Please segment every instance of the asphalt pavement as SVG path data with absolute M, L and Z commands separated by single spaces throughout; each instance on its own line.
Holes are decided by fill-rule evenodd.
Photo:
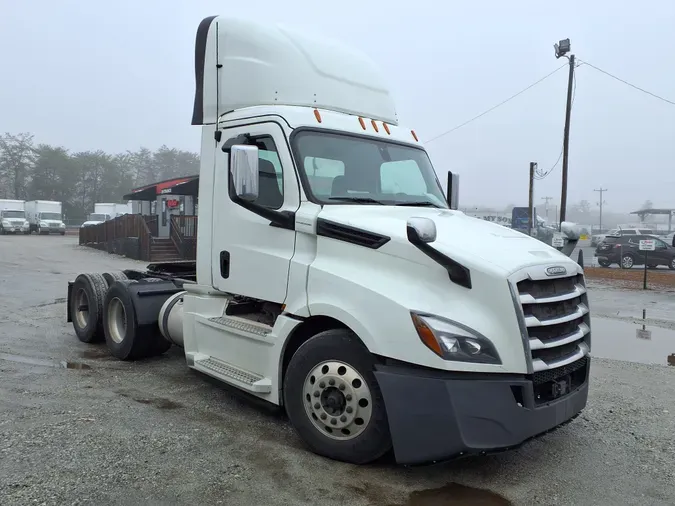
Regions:
M 387 460 L 371 466 L 354 466 L 328 460 L 309 453 L 283 416 L 252 403 L 187 368 L 181 350 L 175 347 L 163 356 L 137 363 L 120 362 L 109 356 L 105 346 L 81 344 L 65 320 L 66 284 L 80 272 L 104 272 L 143 264 L 76 245 L 77 237 L 0 236 L 0 479 L 1 505 L 239 505 L 404 506 L 461 505 L 671 505 L 675 503 L 675 367 L 667 367 L 664 351 L 675 347 L 675 341 L 668 333 L 669 300 L 654 293 L 634 294 L 590 286 L 591 307 L 598 315 L 593 324 L 594 359 L 588 408 L 575 421 L 518 449 L 496 455 L 405 469 Z M 655 332 L 649 342 L 634 339 L 639 306 L 650 306 L 647 326 Z M 625 333 L 621 347 L 614 345 L 614 335 Z

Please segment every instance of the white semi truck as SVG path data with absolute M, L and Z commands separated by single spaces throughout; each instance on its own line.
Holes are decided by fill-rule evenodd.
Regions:
M 12 199 L 0 199 L 0 234 L 4 235 L 9 234 L 17 234 L 21 233 L 25 234 L 29 234 L 29 225 L 25 213 L 25 201 Z
M 29 222 L 30 232 L 34 231 L 40 234 L 58 233 L 65 236 L 66 228 L 62 215 L 62 203 L 57 201 L 34 200 L 25 202 L 26 215 Z
M 68 284 L 68 318 L 81 342 L 104 340 L 113 356 L 126 361 L 164 353 L 173 343 L 183 348 L 187 366 L 284 409 L 301 437 L 315 453 L 354 464 L 370 462 L 393 449 L 397 462 L 411 464 L 508 449 L 571 420 L 586 406 L 590 363 L 590 316 L 582 267 L 561 252 L 526 235 L 457 211 L 457 179 L 451 176 L 447 202 L 426 151 L 414 131 L 401 125 L 386 83 L 368 57 L 341 45 L 279 26 L 213 16 L 201 22 L 196 35 L 196 87 L 192 123 L 202 127 L 197 262 L 154 263 L 145 270 L 80 275 Z M 568 226 L 568 254 L 578 238 Z

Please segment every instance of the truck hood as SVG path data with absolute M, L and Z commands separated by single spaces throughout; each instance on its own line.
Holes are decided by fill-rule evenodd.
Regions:
M 436 249 L 468 267 L 476 267 L 483 271 L 489 268 L 507 276 L 519 269 L 531 265 L 550 264 L 554 262 L 564 264 L 574 263 L 569 257 L 538 240 L 506 227 L 477 218 L 470 217 L 459 211 L 433 208 L 381 206 L 331 205 L 323 208 L 318 217 L 323 219 L 391 237 L 391 241 L 382 248 L 382 252 L 406 258 L 413 261 L 420 258 L 418 253 L 407 239 L 407 220 L 412 217 L 426 217 L 436 222 L 437 238 L 431 245 Z

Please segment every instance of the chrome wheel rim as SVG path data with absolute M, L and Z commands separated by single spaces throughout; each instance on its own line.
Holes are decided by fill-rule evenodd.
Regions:
M 623 260 L 622 264 L 624 268 L 631 268 L 633 265 L 633 259 L 630 257 L 624 257 Z
M 89 301 L 88 296 L 84 288 L 80 288 L 76 293 L 75 302 L 75 318 L 78 326 L 82 329 L 86 328 L 88 324 L 89 320 Z
M 346 363 L 338 361 L 327 361 L 319 364 L 310 371 L 305 380 L 303 392 L 305 411 L 315 428 L 324 435 L 334 440 L 350 440 L 360 435 L 367 427 L 372 417 L 372 397 L 371 392 L 363 376 L 354 368 Z
M 111 299 L 108 308 L 108 328 L 111 339 L 116 343 L 121 343 L 124 339 L 126 335 L 127 325 L 127 316 L 122 301 L 116 297 Z

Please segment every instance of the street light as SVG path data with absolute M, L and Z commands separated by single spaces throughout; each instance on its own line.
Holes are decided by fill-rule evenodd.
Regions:
M 571 46 L 570 39 L 568 38 L 559 41 L 558 43 L 554 44 L 555 55 L 557 59 L 564 56 L 571 50 Z

